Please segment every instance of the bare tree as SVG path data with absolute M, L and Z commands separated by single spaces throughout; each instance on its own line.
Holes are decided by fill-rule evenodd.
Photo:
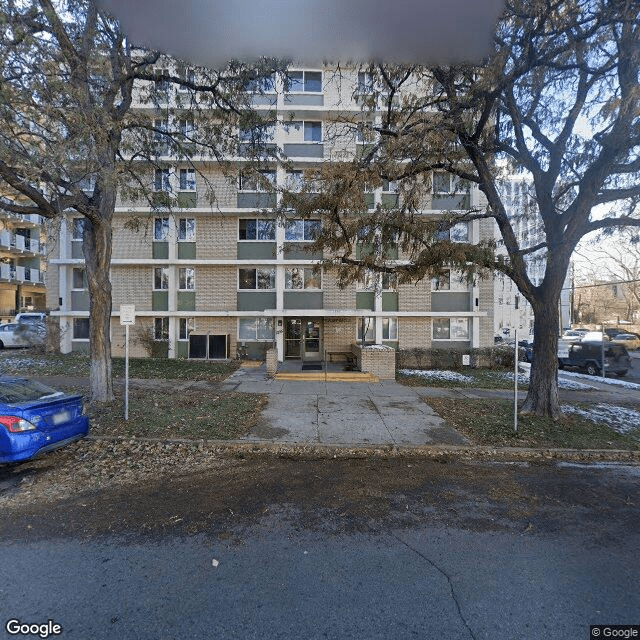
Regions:
M 109 272 L 112 248 L 112 222 L 118 190 L 128 197 L 143 197 L 152 203 L 153 169 L 163 167 L 162 157 L 169 153 L 187 158 L 198 152 L 220 161 L 231 154 L 238 124 L 250 117 L 254 123 L 259 117 L 251 107 L 251 93 L 244 91 L 247 82 L 267 78 L 275 71 L 275 61 L 264 60 L 254 64 L 232 63 L 222 71 L 181 66 L 157 53 L 134 48 L 124 35 L 117 21 L 100 10 L 94 0 L 67 2 L 52 0 L 1 0 L 0 93 L 0 206 L 11 212 L 39 214 L 50 219 L 71 211 L 83 216 L 83 247 L 90 300 L 91 396 L 94 401 L 109 401 L 112 397 L 110 327 L 112 305 Z M 170 96 L 171 87 L 179 85 L 184 91 L 174 98 Z
M 496 30 L 494 52 L 484 65 L 429 68 L 372 64 L 360 70 L 362 113 L 336 121 L 336 135 L 357 135 L 362 151 L 353 161 L 336 164 L 307 176 L 316 187 L 286 198 L 285 202 L 303 209 L 328 211 L 327 224 L 319 243 L 331 250 L 342 267 L 343 280 L 358 277 L 364 268 L 398 272 L 407 281 L 437 274 L 444 266 L 455 265 L 472 277 L 474 269 L 498 269 L 510 277 L 533 308 L 535 353 L 529 390 L 522 412 L 559 418 L 561 414 L 557 388 L 558 303 L 572 253 L 583 235 L 601 230 L 640 225 L 638 202 L 640 195 L 640 5 L 630 0 L 509 0 Z M 487 207 L 471 209 L 461 201 L 450 213 L 433 218 L 420 214 L 437 171 L 445 171 L 467 184 L 476 184 L 486 198 Z M 519 238 L 500 189 L 500 158 L 512 172 L 521 172 L 531 183 L 532 206 L 526 211 L 538 231 L 537 240 Z M 495 256 L 490 241 L 480 246 L 441 240 L 441 232 L 460 222 L 488 218 L 495 219 L 507 256 Z M 383 181 L 398 181 L 399 202 L 371 212 L 365 204 L 365 185 L 378 185 Z M 408 258 L 402 263 L 389 262 L 387 248 L 397 240 Z M 365 234 L 373 249 L 364 256 L 354 252 L 355 242 Z M 545 264 L 544 275 L 539 281 L 532 278 L 528 268 L 534 259 Z M 593 214 L 597 205 L 614 204 L 601 215 Z

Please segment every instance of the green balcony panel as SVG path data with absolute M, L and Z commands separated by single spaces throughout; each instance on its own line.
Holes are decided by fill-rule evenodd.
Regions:
M 152 311 L 168 311 L 168 291 L 152 291 Z
M 263 209 L 274 208 L 277 203 L 277 198 L 275 193 L 247 192 L 239 192 L 237 195 L 237 207 L 242 208 Z
M 373 193 L 366 192 L 368 193 L 364 193 L 364 200 L 368 209 L 374 209 L 375 197 Z
M 374 245 L 370 243 L 356 243 L 356 259 L 362 259 L 373 254 L 374 250 Z
M 276 258 L 276 243 L 272 241 L 257 241 L 241 242 L 243 241 L 237 243 L 237 259 L 248 260 L 263 260 L 261 259 L 271 260 Z
M 431 310 L 437 312 L 457 312 L 461 311 L 466 312 L 471 311 L 471 296 L 469 292 L 432 292 L 431 297 Z
M 178 242 L 178 259 L 183 259 L 192 260 L 196 259 L 196 242 Z
M 76 259 L 84 259 L 84 256 L 82 248 L 82 242 L 72 242 L 71 247 L 71 258 Z
M 382 311 L 398 311 L 398 292 L 382 292 Z
M 310 243 L 305 243 L 285 242 L 283 249 L 283 258 L 286 260 L 321 260 L 323 256 L 322 250 L 312 252 Z
M 276 293 L 268 291 L 237 291 L 237 310 L 242 311 L 262 311 L 276 308 Z
M 465 210 L 470 208 L 470 198 L 469 194 L 449 195 L 441 195 L 435 194 L 432 199 L 432 209 L 449 210 Z
M 384 250 L 384 258 L 392 260 L 397 260 L 399 255 L 398 245 L 388 245 Z
M 356 292 L 356 309 L 360 309 L 373 310 L 375 305 L 375 292 Z
M 177 311 L 195 311 L 195 291 L 177 291 Z
M 323 309 L 323 291 L 284 291 L 284 309 L 299 309 L 304 310 Z
M 383 208 L 388 209 L 394 209 L 398 207 L 399 199 L 399 195 L 394 193 L 383 193 L 381 197 L 381 203 Z
M 179 358 L 188 358 L 189 354 L 189 341 L 179 340 L 176 344 L 176 356 Z
M 153 242 L 152 255 L 153 259 L 168 259 L 169 255 L 169 247 L 168 242 Z
M 195 208 L 197 205 L 197 193 L 194 191 L 189 191 L 187 192 L 179 192 L 177 196 L 177 206 L 180 208 Z
M 71 291 L 71 311 L 89 311 L 89 296 L 88 292 L 84 291 Z

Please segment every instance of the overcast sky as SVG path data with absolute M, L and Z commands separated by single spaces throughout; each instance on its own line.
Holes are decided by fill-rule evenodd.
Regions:
M 125 31 L 134 43 L 163 51 L 191 62 L 219 67 L 232 58 L 250 59 L 263 56 L 288 57 L 311 64 L 327 60 L 338 61 L 379 59 L 392 62 L 444 63 L 461 61 L 478 62 L 489 52 L 491 34 L 505 0 L 324 0 L 182 0 L 100 0 L 100 4 L 120 19 Z

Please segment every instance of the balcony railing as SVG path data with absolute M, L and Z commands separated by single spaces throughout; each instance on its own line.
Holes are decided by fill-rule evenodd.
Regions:
M 38 239 L 25 237 L 5 230 L 5 231 L 0 232 L 0 246 L 23 252 L 40 253 L 41 251 L 41 244 Z
M 0 279 L 9 281 L 33 283 L 36 284 L 43 283 L 41 270 L 31 267 L 17 266 L 6 264 L 0 264 Z

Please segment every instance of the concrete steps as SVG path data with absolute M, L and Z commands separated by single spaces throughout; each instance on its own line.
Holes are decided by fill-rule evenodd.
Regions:
M 342 382 L 379 383 L 380 379 L 376 376 L 370 373 L 364 372 L 302 372 L 298 373 L 288 372 L 276 373 L 274 377 L 277 380 L 300 381 Z

